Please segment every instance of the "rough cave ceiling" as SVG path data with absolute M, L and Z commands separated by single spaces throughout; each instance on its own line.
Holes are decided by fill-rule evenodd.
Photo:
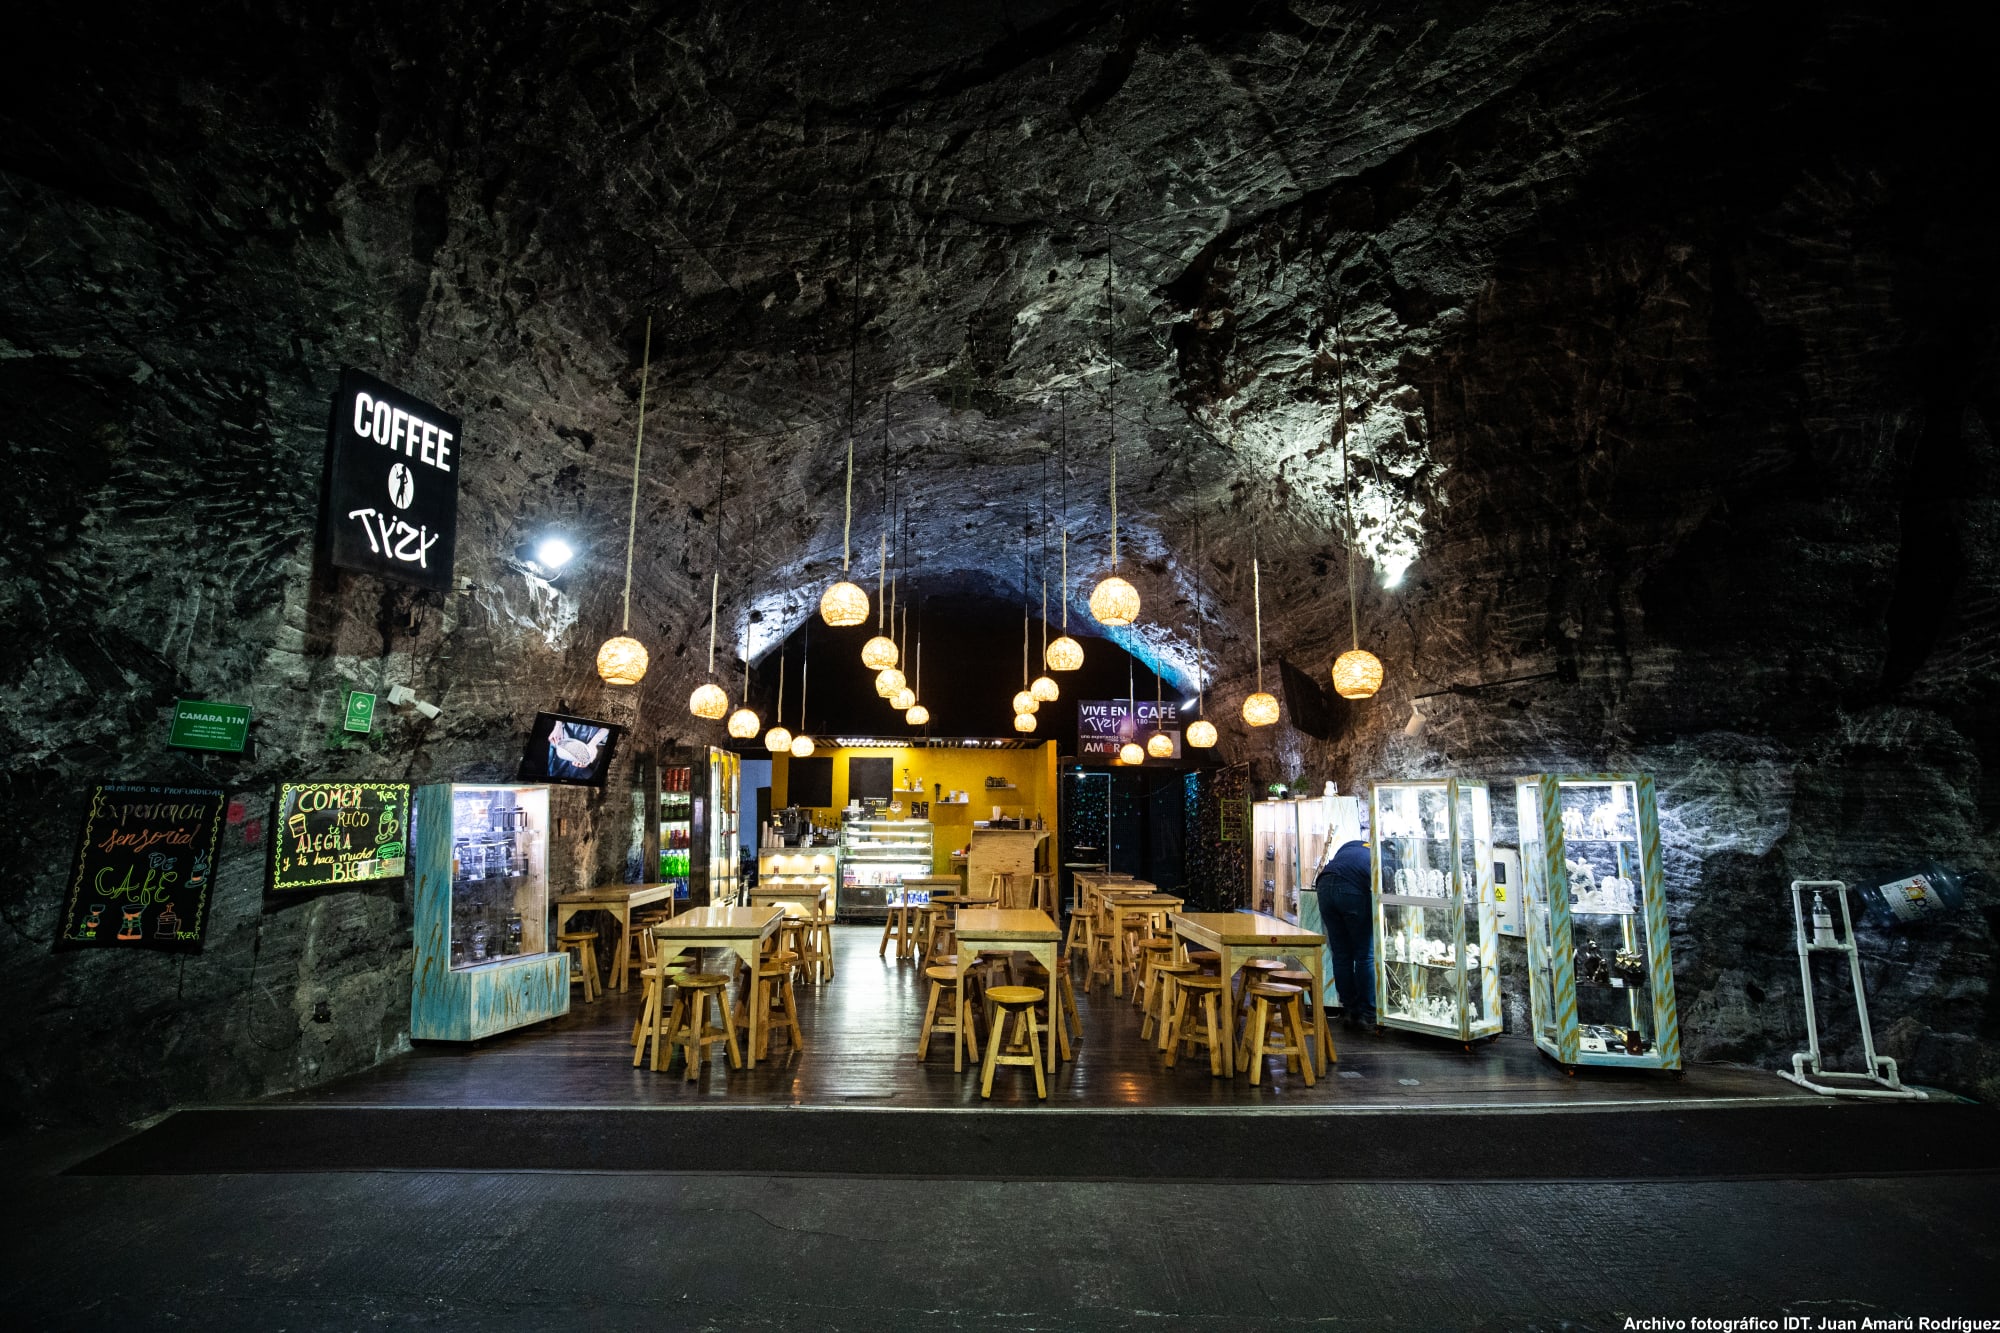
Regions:
M 1257 544 L 1281 641 L 1336 639 L 1344 616 L 1338 385 L 1348 396 L 1353 507 L 1371 605 L 1424 553 L 1450 471 L 1427 419 L 1443 346 L 1460 337 L 1497 255 L 1685 118 L 1722 115 L 1698 85 L 1727 78 L 1716 32 L 1685 5 L 1358 7 L 1311 5 L 804 6 L 440 6 L 427 13 L 363 4 L 218 13 L 210 24 L 136 16 L 61 117 L 29 120 L 9 156 L 16 206 L 34 203 L 15 252 L 24 310 L 8 354 L 72 358 L 68 374 L 160 388 L 171 430 L 275 429 L 301 464 L 315 455 L 329 367 L 366 365 L 465 413 L 472 448 L 461 563 L 499 613 L 583 646 L 613 619 L 645 321 L 654 320 L 636 604 L 654 642 L 700 639 L 720 468 L 725 627 L 758 615 L 760 656 L 836 567 L 850 391 L 858 405 L 856 563 L 871 568 L 881 502 L 883 399 L 920 586 L 1017 592 L 1021 543 L 1066 423 L 1073 590 L 1105 566 L 1107 437 L 1115 410 L 1125 548 L 1149 612 L 1127 641 L 1170 669 L 1190 663 L 1189 598 L 1212 615 L 1210 675 L 1248 666 L 1248 553 Z M 578 605 L 522 592 L 505 556 L 542 524 L 584 536 L 591 575 L 566 584 Z M 79 243 L 107 297 L 85 318 L 21 256 Z

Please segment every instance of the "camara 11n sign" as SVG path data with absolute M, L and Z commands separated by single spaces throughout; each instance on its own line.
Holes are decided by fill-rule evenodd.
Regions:
M 1134 721 L 1133 706 L 1128 700 L 1086 701 L 1078 702 L 1078 759 L 1085 761 L 1113 762 L 1125 741 L 1131 740 L 1143 747 L 1156 730 L 1164 733 L 1172 742 L 1171 760 L 1182 759 L 1182 728 L 1176 701 L 1138 701 Z
M 460 420 L 361 371 L 343 369 L 330 420 L 330 470 L 326 519 L 333 565 L 441 591 L 451 588 L 461 435 Z

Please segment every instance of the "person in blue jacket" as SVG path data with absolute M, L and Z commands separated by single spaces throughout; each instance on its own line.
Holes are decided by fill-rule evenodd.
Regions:
M 1333 982 L 1347 1021 L 1371 1027 L 1376 1021 L 1374 986 L 1374 915 L 1371 884 L 1371 856 L 1366 843 L 1357 840 L 1344 843 L 1321 869 L 1314 882 L 1333 966 Z

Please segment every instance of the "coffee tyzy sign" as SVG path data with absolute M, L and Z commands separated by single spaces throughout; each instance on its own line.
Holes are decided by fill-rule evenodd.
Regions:
M 358 370 L 343 370 L 330 418 L 330 470 L 326 518 L 333 565 L 442 591 L 451 588 L 462 424 L 458 419 Z

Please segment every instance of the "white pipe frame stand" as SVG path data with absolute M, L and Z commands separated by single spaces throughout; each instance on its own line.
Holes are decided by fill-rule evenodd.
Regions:
M 1911 1100 L 1927 1098 L 1924 1092 L 1901 1085 L 1895 1060 L 1876 1054 L 1845 882 L 1794 880 L 1790 892 L 1802 985 L 1809 1050 L 1792 1056 L 1793 1071 L 1778 1075 L 1822 1095 Z M 1857 1011 L 1866 1067 L 1864 1071 L 1836 1071 L 1823 1068 L 1810 959 L 1814 953 L 1838 953 L 1847 957 Z M 1811 937 L 1805 896 L 1815 891 L 1838 899 L 1841 923 L 1839 937 L 1832 943 L 1814 943 Z

